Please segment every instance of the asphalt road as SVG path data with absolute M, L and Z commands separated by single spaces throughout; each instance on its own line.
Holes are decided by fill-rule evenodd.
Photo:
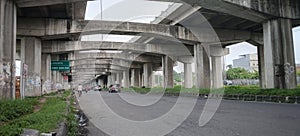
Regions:
M 114 135 L 119 136 L 119 135 L 132 136 L 157 135 L 180 136 L 300 136 L 300 105 L 292 104 L 265 103 L 234 101 L 222 100 L 220 105 L 212 118 L 208 123 L 201 127 L 199 125 L 199 118 L 204 108 L 207 99 L 196 99 L 194 108 L 190 97 L 185 97 L 183 102 L 177 102 L 177 97 L 163 97 L 156 102 L 156 96 L 150 96 L 142 97 L 134 94 L 120 93 L 124 96 L 120 98 L 119 94 L 112 94 L 104 92 L 89 91 L 91 92 L 85 93 L 78 99 L 81 107 L 87 116 L 89 117 L 92 124 L 89 128 L 92 136 Z M 178 111 L 174 113 L 169 113 L 175 106 L 175 105 L 179 105 Z M 168 121 L 163 119 L 164 115 L 169 115 Z M 190 107 L 192 107 L 192 113 L 189 112 Z M 125 97 L 127 101 L 121 99 Z M 185 115 L 182 114 L 186 114 L 187 118 L 185 120 Z M 153 104 L 149 102 L 153 100 Z

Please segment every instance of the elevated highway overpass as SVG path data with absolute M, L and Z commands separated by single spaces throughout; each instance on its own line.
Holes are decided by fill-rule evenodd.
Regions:
M 135 65 L 142 65 L 137 69 L 130 69 L 123 71 L 122 75 L 126 79 L 133 77 L 132 73 L 143 73 L 142 81 L 144 86 L 151 87 L 151 74 L 154 69 L 161 69 L 164 74 L 164 87 L 173 87 L 173 80 L 172 76 L 174 61 L 184 62 L 186 75 L 184 86 L 188 88 L 193 86 L 192 81 L 192 62 L 196 66 L 196 87 L 205 88 L 210 87 L 217 88 L 222 87 L 222 57 L 230 52 L 224 47 L 240 42 L 247 41 L 257 46 L 259 54 L 261 84 L 261 88 L 282 88 L 291 89 L 296 87 L 296 71 L 284 71 L 295 68 L 295 62 L 291 27 L 299 26 L 300 22 L 299 1 L 293 0 L 280 0 L 275 2 L 260 0 L 255 1 L 247 0 L 197 0 L 171 1 L 172 2 L 185 3 L 171 10 L 167 9 L 162 15 L 151 24 L 111 21 L 88 21 L 84 19 L 87 1 L 83 0 L 32 0 L 28 1 L 18 0 L 2 0 L 0 5 L 2 9 L 0 13 L 1 18 L 0 59 L 0 67 L 8 67 L 8 71 L 0 71 L 0 73 L 10 80 L 0 79 L 0 88 L 3 90 L 0 95 L 6 98 L 14 98 L 14 70 L 16 55 L 15 51 L 17 46 L 22 62 L 28 64 L 28 70 L 35 74 L 37 78 L 53 82 L 62 82 L 62 73 L 49 70 L 51 60 L 71 60 L 71 66 L 77 70 L 88 71 L 88 67 L 102 73 L 104 68 L 111 65 L 115 67 L 115 71 L 122 71 L 123 66 L 127 65 L 113 63 L 104 63 L 112 60 L 133 61 Z M 79 41 L 82 36 L 93 34 L 112 34 L 142 36 L 133 43 L 101 42 L 89 42 Z M 94 49 L 99 50 L 122 50 L 128 54 L 114 55 L 107 53 L 97 54 L 93 53 L 83 54 L 77 52 Z M 189 55 L 176 48 L 171 48 L 177 43 L 181 43 Z M 95 60 L 90 63 L 82 64 L 83 60 Z M 39 88 L 37 84 L 32 91 L 38 91 Z M 171 0 L 153 0 L 157 1 L 169 1 Z M 129 81 L 125 86 L 129 86 Z

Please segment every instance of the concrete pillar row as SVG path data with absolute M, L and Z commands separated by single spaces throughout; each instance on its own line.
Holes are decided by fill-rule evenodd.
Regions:
M 145 63 L 143 66 L 143 74 L 144 72 L 143 77 L 143 85 L 147 88 L 153 87 L 152 86 L 152 73 L 153 69 L 152 67 L 152 63 Z
M 163 71 L 164 87 L 165 88 L 172 88 L 174 87 L 173 74 L 173 60 L 168 56 L 163 56 L 162 59 Z
M 124 82 L 123 87 L 125 88 L 129 88 L 130 84 L 129 83 L 130 78 L 129 80 L 129 69 L 124 71 L 123 72 L 123 84 Z
M 204 46 L 200 44 L 196 44 L 194 45 L 194 49 L 195 73 L 196 74 L 195 81 L 195 87 L 198 88 L 210 88 L 211 86 L 211 80 L 210 61 L 210 57 L 209 57 L 207 52 L 210 51 L 208 47 L 205 51 L 205 49 Z
M 192 73 L 192 64 L 190 63 L 184 63 L 184 87 L 187 88 L 192 88 L 193 86 L 193 82 L 192 78 L 193 80 Z
M 269 20 L 263 24 L 264 46 L 264 63 L 263 67 L 265 71 L 269 71 L 264 73 L 263 83 L 266 88 L 291 89 L 295 89 L 297 84 L 296 79 L 296 74 L 295 59 L 293 42 L 292 29 L 292 23 L 290 19 L 272 19 L 274 20 Z
M 15 97 L 15 73 L 16 43 L 16 28 L 17 16 L 16 3 L 12 0 L 1 0 L 0 3 L 0 11 L 1 9 L 0 16 L 0 76 L 4 77 L 6 78 L 0 79 L 0 99 L 14 99 Z

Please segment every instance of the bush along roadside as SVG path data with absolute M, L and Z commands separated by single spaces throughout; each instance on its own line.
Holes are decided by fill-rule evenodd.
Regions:
M 0 122 L 4 123 L 15 119 L 19 117 L 24 116 L 24 115 L 32 113 L 34 109 L 34 106 L 38 104 L 38 99 L 36 98 L 27 98 L 24 100 L 4 100 L 0 101 L 0 108 L 1 106 L 0 115 Z

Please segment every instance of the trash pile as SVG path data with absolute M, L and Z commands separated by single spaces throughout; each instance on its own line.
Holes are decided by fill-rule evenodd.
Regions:
M 88 125 L 89 120 L 85 114 L 84 114 L 82 110 L 79 110 L 75 116 L 79 123 L 78 126 L 78 135 L 81 136 L 87 136 L 89 132 L 87 128 L 86 128 Z

